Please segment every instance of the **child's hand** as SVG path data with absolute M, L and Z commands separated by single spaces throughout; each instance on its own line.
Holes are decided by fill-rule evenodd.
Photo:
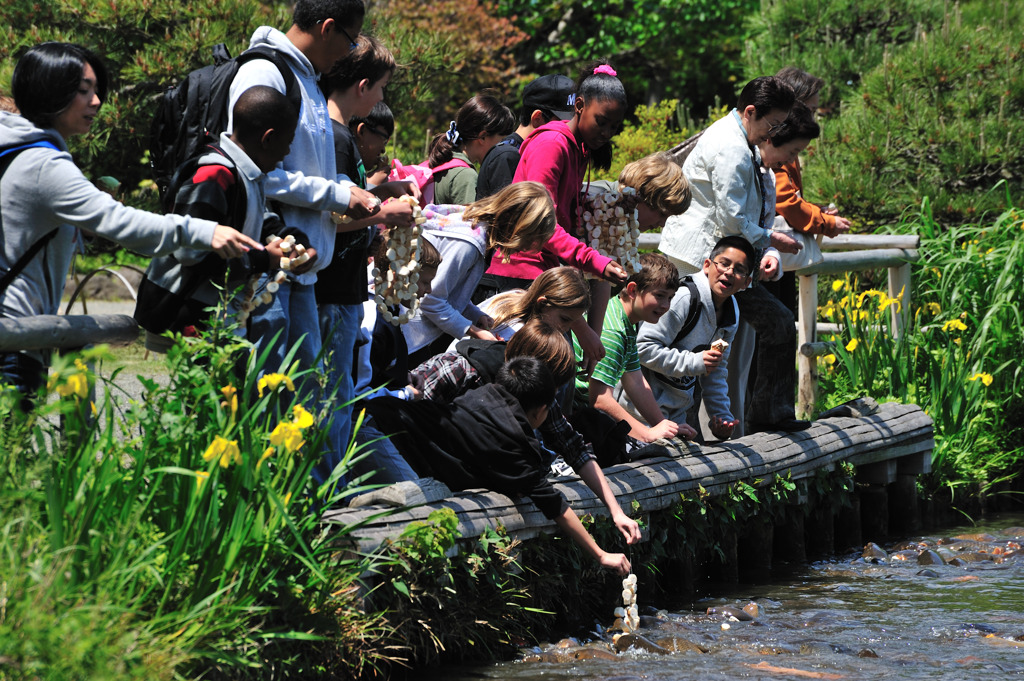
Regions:
M 413 206 L 405 201 L 388 200 L 383 203 L 380 211 L 377 216 L 381 222 L 389 226 L 409 228 L 415 224 Z
M 686 423 L 680 423 L 678 433 L 677 431 L 676 437 L 684 440 L 693 440 L 697 435 L 697 431 Z
M 583 353 L 583 359 L 579 365 L 579 369 L 585 376 L 589 377 L 600 360 L 605 356 L 606 352 L 599 335 L 588 325 L 584 323 L 574 327 L 573 331 L 578 341 Z
M 737 420 L 728 420 L 721 416 L 716 416 L 708 422 L 713 435 L 720 440 L 726 440 L 731 436 L 734 428 L 740 422 Z
M 615 261 L 610 261 L 606 266 L 603 273 L 603 277 L 607 280 L 615 284 L 623 284 L 628 278 L 628 274 L 622 265 Z
M 761 260 L 759 274 L 759 278 L 763 281 L 773 281 L 778 273 L 780 265 L 779 261 L 775 257 L 766 256 Z
M 494 320 L 488 314 L 483 314 L 476 320 L 475 325 L 483 329 L 492 329 L 494 325 Z
M 636 544 L 641 538 L 641 532 L 637 522 L 620 511 L 619 513 L 613 516 L 613 522 L 617 528 L 623 535 L 628 545 Z
M 709 374 L 720 365 L 722 358 L 722 352 L 714 348 L 710 348 L 702 353 L 704 365 L 707 373 Z
M 301 274 L 310 270 L 317 259 L 317 253 L 315 248 L 306 248 L 305 252 L 309 255 L 309 259 L 305 262 L 299 265 L 292 267 L 291 272 L 295 274 Z
M 475 325 L 471 325 L 467 330 L 467 335 L 482 340 L 496 341 L 501 340 L 492 333 Z
M 350 199 L 348 209 L 343 214 L 354 220 L 362 219 L 374 215 L 379 212 L 381 204 L 381 200 L 369 192 L 356 186 L 350 186 Z
M 680 425 L 669 419 L 664 419 L 654 426 L 648 427 L 645 442 L 653 442 L 659 439 L 666 439 L 674 437 L 680 430 Z
M 614 570 L 621 576 L 626 577 L 631 571 L 631 567 L 630 563 L 624 554 L 620 553 L 604 553 L 599 557 L 599 562 L 603 568 Z
M 263 245 L 231 227 L 217 224 L 211 242 L 211 249 L 224 259 L 240 257 L 251 249 L 260 250 L 264 249 Z

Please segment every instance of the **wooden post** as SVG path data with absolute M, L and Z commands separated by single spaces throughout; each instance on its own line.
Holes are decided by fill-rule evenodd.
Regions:
M 917 475 L 897 475 L 896 481 L 888 486 L 889 492 L 889 523 L 891 531 L 898 536 L 907 536 L 920 531 L 922 526 L 917 491 Z
M 894 338 L 899 337 L 903 330 L 910 320 L 911 296 L 911 284 L 910 263 L 904 263 L 897 266 L 888 267 L 888 293 L 890 297 L 899 299 L 900 303 L 898 309 L 895 305 L 890 307 L 891 313 L 893 334 Z
M 850 505 L 839 508 L 834 517 L 834 544 L 837 551 L 842 552 L 854 547 L 860 547 L 863 543 L 863 537 L 861 521 L 861 500 L 857 494 L 853 492 L 850 496 Z
M 766 580 L 770 575 L 772 570 L 773 548 L 773 523 L 765 517 L 758 515 L 746 521 L 738 531 L 737 553 L 738 573 L 743 581 L 756 582 Z
M 818 304 L 817 289 L 818 274 L 799 275 L 799 310 L 797 347 L 815 342 L 815 330 Z M 805 419 L 813 412 L 817 398 L 817 384 L 818 378 L 816 357 L 808 357 L 798 352 L 798 390 L 797 413 Z
M 881 544 L 889 535 L 888 485 L 882 484 L 867 484 L 858 486 L 858 495 L 860 499 L 862 538 L 866 541 L 873 541 Z

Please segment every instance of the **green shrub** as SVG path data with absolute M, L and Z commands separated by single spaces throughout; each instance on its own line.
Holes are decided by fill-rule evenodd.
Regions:
M 1020 38 L 1024 23 L 1024 7 L 1005 5 L 1002 12 L 985 13 L 980 6 L 968 5 L 961 15 L 953 11 L 933 33 L 923 33 L 865 76 L 858 95 L 845 102 L 841 116 L 823 122 L 823 133 L 809 156 L 807 184 L 820 197 L 835 201 L 843 212 L 856 218 L 895 222 L 902 213 L 928 196 L 935 220 L 948 225 L 972 220 L 988 211 L 1005 211 L 1007 191 L 989 191 L 999 181 L 1007 179 L 1011 195 L 1019 193 L 1024 172 L 1024 153 L 1017 142 L 1024 133 L 1024 120 L 1014 114 L 1024 106 L 1024 43 Z
M 768 0 L 760 13 L 753 16 L 749 22 L 751 37 L 747 48 L 745 78 L 749 80 L 757 76 L 773 74 L 785 66 L 797 66 L 827 81 L 820 98 L 824 109 L 836 109 L 844 99 L 856 96 L 863 76 L 883 61 L 884 55 L 911 41 L 919 30 L 927 30 L 940 22 L 947 4 L 941 0 L 840 0 L 824 3 L 817 0 Z

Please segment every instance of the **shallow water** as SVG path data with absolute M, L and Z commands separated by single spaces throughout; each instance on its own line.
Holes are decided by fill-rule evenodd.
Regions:
M 894 557 L 906 542 L 881 546 L 889 555 L 875 563 L 862 559 L 860 552 L 797 568 L 784 579 L 757 585 L 737 585 L 699 602 L 655 612 L 643 599 L 642 587 L 637 595 L 642 615 L 640 636 L 667 647 L 674 638 L 681 652 L 657 653 L 631 649 L 618 653 L 608 641 L 595 637 L 561 649 L 554 643 L 524 652 L 526 659 L 489 666 L 442 670 L 438 677 L 450 681 L 493 679 L 524 681 L 649 681 L 695 679 L 975 679 L 990 675 L 1024 677 L 1024 556 L 1018 546 L 1024 544 L 1024 514 L 987 519 L 978 525 L 957 527 L 915 539 L 949 557 L 958 555 L 965 565 L 922 565 L 917 557 L 921 548 L 908 549 Z M 760 612 L 753 621 L 726 621 L 722 615 L 706 615 L 708 607 L 742 606 L 755 602 Z M 990 540 L 948 542 L 949 537 L 991 534 Z M 609 618 L 600 625 L 611 627 L 614 604 L 609 604 Z M 590 656 L 609 657 L 613 659 L 578 659 Z

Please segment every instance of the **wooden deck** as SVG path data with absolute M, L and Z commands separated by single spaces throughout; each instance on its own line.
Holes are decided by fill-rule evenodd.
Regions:
M 818 419 L 809 430 L 797 433 L 762 433 L 704 447 L 674 440 L 674 456 L 623 464 L 604 469 L 610 485 L 627 514 L 634 499 L 643 513 L 669 508 L 678 502 L 680 493 L 703 487 L 712 495 L 722 494 L 730 484 L 740 480 L 772 479 L 775 474 L 790 474 L 794 480 L 810 476 L 820 469 L 831 469 L 837 462 L 848 461 L 858 467 L 858 480 L 881 484 L 895 481 L 897 475 L 912 475 L 929 472 L 933 442 L 933 422 L 918 406 L 885 403 L 871 416 Z M 448 499 L 384 514 L 386 506 L 372 506 L 328 512 L 325 521 L 361 525 L 354 533 L 363 552 L 377 548 L 387 539 L 397 536 L 408 523 L 425 519 L 433 510 L 444 507 L 453 509 L 459 518 L 462 537 L 478 536 L 486 527 L 503 527 L 512 536 L 521 539 L 558 531 L 554 523 L 546 519 L 528 498 L 515 502 L 500 493 L 471 490 L 452 494 Z M 577 477 L 561 478 L 556 484 L 577 514 L 607 515 L 605 507 Z

